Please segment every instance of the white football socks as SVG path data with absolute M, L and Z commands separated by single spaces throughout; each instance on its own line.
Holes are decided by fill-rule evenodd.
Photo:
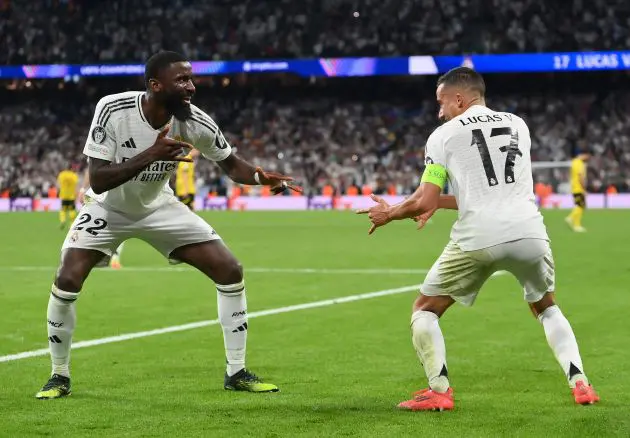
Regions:
M 76 323 L 76 318 L 75 303 L 80 293 L 67 292 L 59 289 L 53 284 L 47 311 L 47 323 L 49 346 L 52 363 L 52 374 L 59 374 L 70 378 L 69 362 L 72 338 Z
M 224 342 L 227 363 L 226 372 L 230 377 L 245 367 L 246 340 L 247 338 L 247 309 L 244 280 L 241 282 L 229 285 L 216 285 L 217 291 L 218 313 L 218 317 L 223 330 Z
M 570 324 L 557 305 L 548 308 L 538 316 L 539 321 L 542 323 L 548 343 L 567 378 L 571 388 L 575 387 L 576 382 L 581 380 L 588 386 L 588 381 L 583 371 L 583 367 L 576 339 Z
M 446 360 L 445 342 L 439 324 L 439 319 L 437 315 L 431 312 L 419 310 L 413 313 L 411 321 L 412 337 L 412 341 L 426 374 L 430 388 L 436 392 L 443 393 L 447 392 L 450 385 L 448 379 Z

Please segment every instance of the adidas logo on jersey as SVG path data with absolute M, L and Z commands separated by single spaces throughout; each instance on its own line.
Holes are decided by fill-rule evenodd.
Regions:
M 121 146 L 123 148 L 131 148 L 135 149 L 136 147 L 135 143 L 132 137 L 130 139 L 124 142 Z

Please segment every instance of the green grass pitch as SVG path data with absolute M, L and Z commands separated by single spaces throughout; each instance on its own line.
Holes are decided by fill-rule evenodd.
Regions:
M 249 322 L 248 367 L 282 388 L 279 394 L 232 393 L 222 390 L 224 361 L 221 328 L 213 326 L 79 349 L 72 353 L 73 394 L 65 400 L 39 401 L 32 397 L 49 375 L 49 358 L 44 356 L 0 363 L 0 436 L 227 436 L 467 436 L 630 436 L 630 365 L 628 311 L 630 307 L 630 265 L 628 258 L 630 211 L 586 211 L 587 234 L 573 234 L 563 221 L 564 211 L 545 212 L 556 263 L 558 301 L 575 330 L 587 372 L 603 400 L 598 406 L 575 406 L 563 376 L 545 341 L 543 330 L 527 309 L 517 282 L 509 275 L 490 278 L 473 308 L 453 307 L 440 322 L 446 339 L 451 382 L 455 390 L 456 408 L 451 413 L 401 413 L 393 407 L 427 384 L 410 341 L 409 318 L 415 291 L 254 318 Z M 424 231 L 417 232 L 412 221 L 392 224 L 368 238 L 368 219 L 346 212 L 217 212 L 202 214 L 215 227 L 245 266 L 250 312 L 418 284 L 447 241 L 454 214 L 440 211 Z M 134 240 L 127 244 L 122 271 L 96 270 L 88 280 L 78 304 L 77 342 L 216 318 L 216 294 L 212 283 L 194 270 L 170 270 L 161 256 L 145 243 Z M 45 308 L 63 237 L 54 214 L 0 214 L 3 237 L 0 249 L 0 307 L 1 313 L 0 356 L 46 348 Z M 282 273 L 264 268 L 284 268 Z

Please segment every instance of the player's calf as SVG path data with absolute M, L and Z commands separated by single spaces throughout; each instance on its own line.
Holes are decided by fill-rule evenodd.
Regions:
M 538 302 L 531 304 L 531 308 L 543 326 L 548 343 L 568 380 L 569 385 L 572 390 L 576 403 L 581 404 L 591 404 L 597 402 L 599 398 L 590 384 L 585 374 L 576 338 L 569 322 L 556 304 L 552 293 L 547 293 Z
M 76 301 L 79 296 L 78 292 L 65 291 L 53 285 L 50 296 L 47 311 L 47 329 L 50 353 L 52 362 L 52 375 L 58 375 L 70 378 L 69 364 L 70 360 L 70 353 L 72 338 L 76 323 Z
M 223 331 L 226 356 L 226 372 L 228 376 L 234 375 L 245 368 L 245 354 L 248 325 L 247 314 L 247 306 L 245 292 L 245 283 L 242 281 L 237 283 L 225 285 L 220 284 L 216 284 L 218 313 L 219 321 Z
M 35 396 L 41 399 L 49 399 L 62 397 L 70 394 L 70 354 L 72 338 L 76 323 L 76 302 L 84 281 L 91 270 L 103 256 L 99 251 L 72 248 L 63 252 L 61 265 L 58 269 L 50 295 L 47 311 L 47 331 L 52 367 L 52 375 L 48 381 Z
M 439 324 L 439 318 L 435 313 L 419 310 L 413 313 L 411 325 L 412 333 L 412 342 L 426 374 L 430 388 L 439 393 L 446 393 L 450 387 L 446 362 L 446 352 L 444 339 Z
M 414 303 L 413 312 L 411 320 L 412 342 L 425 372 L 429 384 L 429 388 L 415 393 L 413 399 L 401 403 L 397 406 L 402 409 L 413 410 L 448 410 L 453 409 L 453 397 L 448 378 L 445 343 L 439 324 L 439 318 L 455 301 L 449 296 L 429 296 L 421 294 Z
M 208 276 L 216 283 L 218 315 L 223 332 L 227 366 L 224 384 L 225 389 L 255 392 L 274 392 L 278 390 L 275 385 L 264 383 L 252 373 L 245 369 L 246 344 L 248 329 L 246 292 L 242 266 L 230 251 L 221 241 L 214 240 L 202 243 L 183 246 L 173 251 L 172 256 L 193 266 Z

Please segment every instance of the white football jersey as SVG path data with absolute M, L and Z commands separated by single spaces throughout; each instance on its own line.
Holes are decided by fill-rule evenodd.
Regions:
M 89 157 L 120 163 L 132 158 L 153 145 L 158 135 L 164 128 L 154 129 L 148 122 L 142 111 L 142 99 L 145 92 L 125 92 L 104 97 L 98 102 L 83 153 Z M 91 189 L 87 192 L 87 196 L 113 209 L 124 213 L 135 214 L 146 213 L 176 199 L 169 185 L 169 180 L 177 168 L 178 161 L 156 161 L 147 166 L 135 177 L 120 186 L 101 194 L 95 194 Z M 167 124 L 171 127 L 167 137 L 193 144 L 209 160 L 220 161 L 225 159 L 231 154 L 231 148 L 216 124 L 207 114 L 192 104 L 192 118 L 182 122 L 173 117 Z
M 535 202 L 531 162 L 531 140 L 528 127 L 521 118 L 513 114 L 494 111 L 482 105 L 475 105 L 459 116 L 442 125 L 431 134 L 426 145 L 426 163 L 438 163 L 447 169 L 449 184 L 456 198 L 458 206 L 458 219 L 451 232 L 451 239 L 459 245 L 462 250 L 469 251 L 485 248 L 502 243 L 524 238 L 549 239 L 541 215 Z

